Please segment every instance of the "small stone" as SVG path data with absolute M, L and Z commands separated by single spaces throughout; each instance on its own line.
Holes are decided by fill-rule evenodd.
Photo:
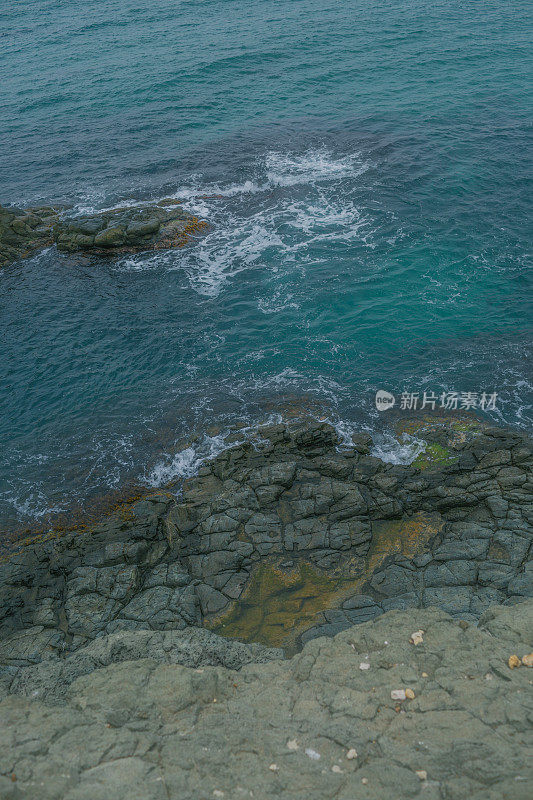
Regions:
M 359 666 L 359 669 L 362 670 L 366 670 L 370 669 L 370 664 L 367 662 L 361 662 Z
M 514 654 L 509 657 L 508 661 L 508 665 L 510 669 L 513 669 L 521 666 L 521 661 L 516 654 Z
M 292 751 L 295 751 L 299 749 L 299 747 L 298 742 L 294 739 L 287 741 L 287 748 Z
M 415 698 L 415 693 L 412 688 L 407 688 L 405 691 L 405 696 L 406 698 L 411 700 Z
M 423 643 L 423 637 L 424 631 L 421 629 L 411 634 L 409 641 L 412 644 L 416 646 L 422 643 Z
M 334 773 L 338 774 L 342 773 L 342 771 L 341 767 L 337 765 L 333 765 L 332 768 L 331 768 Z
M 392 700 L 402 701 L 406 699 L 406 693 L 404 689 L 395 689 L 397 690 L 392 690 L 390 694 Z
M 428 677 L 428 673 L 424 672 L 422 672 L 422 676 L 423 678 L 427 678 Z
M 274 771 L 272 772 L 277 772 L 279 768 L 277 764 L 273 763 L 269 765 L 269 770 Z
M 315 760 L 319 760 L 321 757 L 320 753 L 311 748 L 305 748 L 305 753 L 310 759 Z
M 362 784 L 367 785 L 368 783 L 368 779 L 366 778 L 362 778 L 361 780 Z
M 533 667 L 533 653 L 529 653 L 531 654 L 524 655 L 521 660 L 522 665 L 526 666 L 527 667 Z
M 347 753 L 345 757 L 349 760 L 352 760 L 356 758 L 358 754 L 355 748 L 350 748 Z
M 423 781 L 427 780 L 427 771 L 423 770 L 418 770 L 417 769 L 416 774 L 422 782 Z

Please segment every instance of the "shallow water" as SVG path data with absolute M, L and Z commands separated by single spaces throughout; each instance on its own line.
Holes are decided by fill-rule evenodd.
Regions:
M 194 470 L 199 460 L 223 446 L 223 433 L 237 424 L 248 426 L 299 408 L 333 420 L 344 434 L 361 427 L 382 431 L 388 416 L 375 410 L 374 392 L 498 392 L 494 421 L 532 428 L 531 310 L 528 215 L 531 91 L 527 84 L 530 13 L 526 2 L 334 2 L 169 2 L 146 4 L 114 0 L 22 0 L 1 8 L 0 203 L 71 203 L 78 212 L 172 195 L 212 223 L 209 233 L 190 249 L 84 261 L 48 250 L 6 269 L 0 277 L 3 384 L 0 413 L 0 517 L 2 526 L 24 524 L 136 481 L 155 486 Z

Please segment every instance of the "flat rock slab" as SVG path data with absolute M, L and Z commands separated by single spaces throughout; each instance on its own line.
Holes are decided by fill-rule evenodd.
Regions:
M 245 664 L 238 670 L 220 666 L 189 667 L 169 662 L 155 646 L 153 655 L 141 647 L 133 660 L 112 662 L 74 679 L 61 701 L 43 703 L 40 698 L 7 693 L 0 705 L 0 796 L 6 800 L 226 800 L 252 797 L 256 800 L 372 800 L 424 798 L 431 800 L 527 800 L 533 775 L 528 757 L 533 710 L 532 669 L 508 667 L 511 654 L 520 659 L 532 651 L 533 601 L 512 606 L 491 608 L 475 626 L 435 608 L 388 612 L 377 620 L 350 628 L 335 637 L 315 639 L 291 659 Z M 418 632 L 423 641 L 413 645 L 412 632 Z

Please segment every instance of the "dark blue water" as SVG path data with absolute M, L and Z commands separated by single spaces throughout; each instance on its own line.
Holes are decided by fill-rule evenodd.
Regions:
M 532 415 L 530 228 L 531 87 L 529 73 L 530 6 L 524 2 L 386 2 L 295 0 L 290 2 L 215 0 L 145 3 L 128 0 L 20 0 L 0 5 L 0 203 L 55 202 L 73 206 L 71 213 L 173 195 L 213 224 L 207 236 L 189 249 L 85 262 L 50 249 L 4 270 L 0 277 L 2 391 L 0 405 L 0 518 L 4 527 L 29 522 L 134 481 L 156 484 L 192 470 L 200 457 L 221 447 L 224 431 L 302 409 L 332 420 L 345 432 L 362 426 L 381 431 L 387 419 L 374 408 L 375 390 L 498 393 L 493 420 L 531 429 Z

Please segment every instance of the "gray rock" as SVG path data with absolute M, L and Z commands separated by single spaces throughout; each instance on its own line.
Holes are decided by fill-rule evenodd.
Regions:
M 331 425 L 317 423 L 269 426 L 260 430 L 260 445 L 237 444 L 203 467 L 199 475 L 185 482 L 180 499 L 157 493 L 132 504 L 125 515 L 111 516 L 81 536 L 77 533 L 22 547 L 0 565 L 0 665 L 9 670 L 70 654 L 111 633 L 176 631 L 206 627 L 243 639 L 294 649 L 302 641 L 381 616 L 384 610 L 437 604 L 454 614 L 476 619 L 492 602 L 514 602 L 533 593 L 530 570 L 532 533 L 530 493 L 532 462 L 524 456 L 530 439 L 519 434 L 480 433 L 462 445 L 460 460 L 443 468 L 435 466 L 421 474 L 412 466 L 390 466 L 360 451 L 370 445 L 365 437 L 350 451 L 338 450 L 338 437 Z M 484 499 L 500 499 L 506 518 L 494 517 Z M 122 226 L 134 210 L 121 210 L 107 221 Z M 291 609 L 292 623 L 284 616 L 283 609 Z M 89 232 L 91 218 L 81 222 Z
M 89 659 L 61 697 L 49 693 L 45 704 L 26 683 L 29 696 L 11 694 L 0 701 L 0 796 L 22 800 L 131 800 L 190 800 L 252 796 L 261 800 L 365 800 L 458 797 L 497 800 L 502 797 L 524 798 L 533 778 L 530 761 L 531 669 L 508 669 L 508 656 L 532 651 L 533 601 L 510 607 L 494 607 L 484 613 L 478 626 L 453 619 L 439 609 L 394 610 L 373 621 L 344 630 L 334 638 L 311 640 L 293 659 L 264 661 L 238 659 L 239 671 L 227 666 L 186 666 L 174 662 L 165 645 L 176 634 L 147 632 L 106 637 L 66 660 L 80 665 L 85 657 Z M 413 697 L 400 702 L 390 696 L 394 690 L 411 688 Z M 424 642 L 416 647 L 408 642 L 412 631 L 424 630 Z M 65 671 L 65 663 L 58 660 L 46 667 Z M 41 687 L 54 685 L 50 671 Z M 152 647 L 157 658 L 142 657 Z M 22 672 L 28 678 L 36 666 Z
M 178 202 L 170 198 L 153 206 L 130 206 L 83 216 L 70 216 L 55 208 L 42 207 L 23 210 L 15 208 L 0 207 L 0 268 L 14 260 L 28 256 L 36 249 L 45 247 L 55 242 L 60 250 L 72 253 L 80 251 L 88 253 L 113 254 L 120 252 L 132 252 L 137 250 L 181 247 L 206 230 L 207 224 L 182 209 Z

